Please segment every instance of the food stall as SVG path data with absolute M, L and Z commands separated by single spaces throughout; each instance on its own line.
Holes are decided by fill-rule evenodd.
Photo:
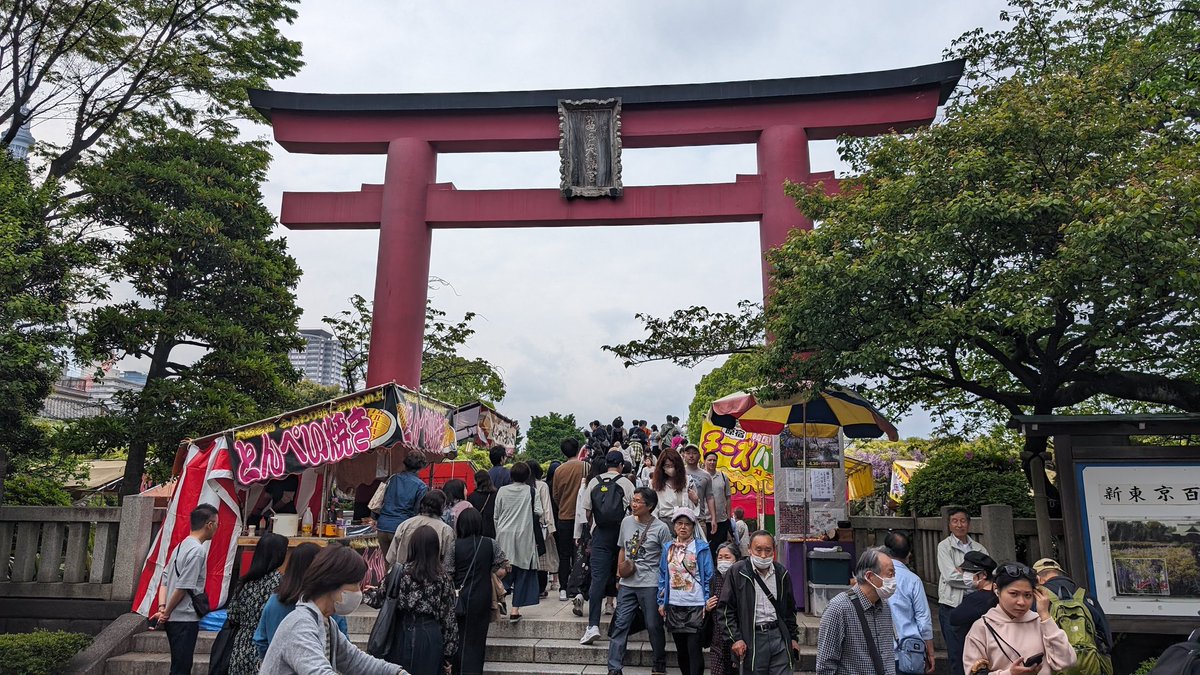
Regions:
M 134 601 L 134 610 L 148 615 L 156 595 L 162 570 L 174 548 L 189 534 L 188 516 L 196 506 L 204 502 L 218 507 L 218 530 L 208 547 L 206 592 L 223 607 L 239 558 L 248 558 L 266 528 L 288 536 L 290 547 L 309 542 L 324 546 L 335 540 L 362 551 L 375 575 L 382 576 L 383 564 L 373 527 L 354 524 L 346 500 L 337 498 L 337 487 L 352 493 L 357 486 L 391 474 L 408 452 L 421 452 L 436 462 L 454 452 L 452 406 L 389 383 L 181 444 L 175 466 L 178 475 L 165 520 L 146 560 Z

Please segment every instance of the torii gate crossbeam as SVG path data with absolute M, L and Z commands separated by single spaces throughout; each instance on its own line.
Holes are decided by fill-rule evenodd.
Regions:
M 962 60 L 896 70 L 830 76 L 705 84 L 547 91 L 433 94 L 313 94 L 250 90 L 251 103 L 272 122 L 275 138 L 288 151 L 321 154 L 387 154 L 383 185 L 364 185 L 356 192 L 284 193 L 280 222 L 291 229 L 380 229 L 368 385 L 392 381 L 415 388 L 419 383 L 432 230 L 438 228 L 579 226 L 759 221 L 764 298 L 770 284 L 765 252 L 782 244 L 791 229 L 812 227 L 782 190 L 785 181 L 838 188 L 832 173 L 811 173 L 808 142 L 846 135 L 864 136 L 905 130 L 930 123 L 963 74 Z M 559 148 L 559 100 L 621 98 L 621 145 L 628 148 L 668 147 L 756 143 L 758 174 L 719 184 L 626 187 L 618 198 L 567 200 L 557 189 L 457 190 L 451 183 L 436 184 L 436 158 L 438 153 L 544 151 Z

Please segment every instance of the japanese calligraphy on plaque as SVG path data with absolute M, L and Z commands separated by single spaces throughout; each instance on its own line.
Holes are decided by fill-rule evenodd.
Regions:
M 560 100 L 558 105 L 560 137 L 560 189 L 566 198 L 620 197 L 622 193 L 620 120 L 621 104 L 619 97 L 610 99 Z

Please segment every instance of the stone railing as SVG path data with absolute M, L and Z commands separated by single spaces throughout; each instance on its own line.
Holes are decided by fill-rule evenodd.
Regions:
M 878 517 L 862 516 L 851 518 L 857 552 L 871 546 L 882 545 L 889 530 L 901 530 L 912 535 L 912 569 L 924 581 L 928 595 L 936 597 L 939 574 L 937 567 L 937 546 L 948 534 L 946 517 Z M 1040 557 L 1040 544 L 1037 533 L 1036 520 L 1031 518 L 1013 518 L 1011 506 L 1003 505 L 985 505 L 980 516 L 971 520 L 970 535 L 988 549 L 990 556 L 1000 564 L 1016 560 L 1030 565 Z M 1050 522 L 1054 540 L 1052 548 L 1057 552 L 1056 559 L 1065 566 L 1068 565 L 1063 542 L 1063 525 L 1059 518 Z
M 112 600 L 131 601 L 154 532 L 157 518 L 152 497 L 128 496 L 121 507 L 99 508 L 0 506 L 0 601 L 9 602 L 14 598 Z

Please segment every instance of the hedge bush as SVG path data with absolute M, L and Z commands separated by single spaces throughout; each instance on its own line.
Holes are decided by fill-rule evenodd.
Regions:
M 72 506 L 71 496 L 59 481 L 49 478 L 26 475 L 12 475 L 4 480 L 4 503 L 8 505 L 39 506 Z
M 943 506 L 961 506 L 977 517 L 984 504 L 1006 504 L 1012 507 L 1014 517 L 1034 517 L 1034 507 L 1029 485 L 1021 469 L 1018 450 L 988 440 L 984 440 L 938 449 L 913 476 L 907 487 L 899 510 L 902 514 L 921 516 L 939 516 Z
M 88 646 L 93 638 L 85 634 L 56 631 L 38 630 L 30 633 L 0 634 L 0 675 L 51 675 L 65 671 L 66 665 L 74 655 Z

